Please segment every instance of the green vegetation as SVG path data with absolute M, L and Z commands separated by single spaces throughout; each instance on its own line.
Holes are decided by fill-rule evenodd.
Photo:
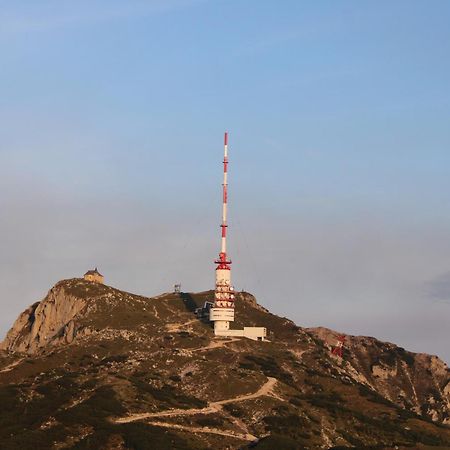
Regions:
M 0 374 L 0 450 L 50 450 L 54 443 L 67 444 L 65 448 L 79 450 L 108 450 L 121 447 L 128 450 L 167 449 L 247 448 L 284 450 L 322 447 L 324 443 L 323 431 L 332 430 L 330 435 L 337 443 L 340 435 L 347 443 L 342 448 L 380 449 L 396 445 L 414 448 L 420 444 L 450 449 L 450 428 L 433 423 L 387 400 L 375 390 L 359 384 L 348 368 L 350 361 L 363 376 L 371 379 L 371 365 L 377 361 L 400 369 L 392 389 L 400 385 L 404 393 L 398 400 L 412 407 L 412 400 L 404 383 L 409 383 L 399 362 L 404 361 L 417 372 L 411 377 L 421 399 L 425 393 L 439 399 L 439 385 L 434 382 L 435 373 L 421 366 L 421 360 L 403 349 L 366 338 L 358 349 L 356 344 L 346 350 L 346 362 L 329 357 L 329 350 L 313 332 L 302 330 L 286 319 L 271 314 L 258 306 L 249 294 L 239 293 L 237 297 L 237 328 L 241 324 L 266 326 L 269 330 L 271 342 L 261 343 L 248 340 L 214 340 L 210 324 L 195 320 L 192 310 L 213 298 L 213 291 L 196 294 L 169 294 L 152 299 L 131 295 L 109 287 L 75 279 L 62 282 L 55 288 L 86 299 L 87 307 L 77 319 L 77 327 L 88 326 L 91 331 L 70 344 L 53 347 L 38 355 L 0 354 L 0 367 L 5 367 L 17 361 L 18 365 Z M 203 433 L 194 434 L 185 430 L 148 424 L 145 420 L 120 424 L 113 419 L 137 413 L 206 408 L 207 403 L 223 399 L 232 400 L 222 405 L 223 410 L 203 415 L 194 410 L 185 415 L 165 416 L 155 419 L 183 426 L 206 427 L 241 433 L 246 429 L 255 436 L 265 436 L 250 446 L 236 437 Z M 272 391 L 256 397 L 244 397 L 259 391 L 268 376 L 277 379 Z M 425 399 L 420 406 L 426 409 L 428 405 Z M 395 391 L 389 398 L 398 398 Z
M 218 417 L 210 416 L 204 416 L 196 419 L 196 423 L 200 426 L 207 427 L 219 427 L 223 425 L 224 420 Z
M 289 385 L 293 385 L 295 384 L 291 374 L 283 370 L 279 365 L 275 358 L 271 356 L 246 355 L 244 361 L 239 364 L 240 368 L 264 373 L 264 375 L 276 378 L 281 381 Z
M 236 404 L 231 403 L 229 404 L 224 405 L 224 409 L 233 416 L 239 418 L 244 417 L 246 413 L 245 414 L 245 410 Z
M 156 387 L 136 377 L 130 377 L 130 381 L 140 393 L 145 393 L 150 394 L 151 397 L 159 402 L 163 403 L 165 408 L 202 408 L 206 406 L 207 402 L 191 396 L 183 394 L 180 390 L 173 386 L 167 384 L 160 387 Z
M 326 392 L 318 392 L 311 394 L 303 396 L 311 405 L 316 407 L 326 409 L 334 418 L 340 413 L 349 411 L 344 405 L 344 401 L 340 395 L 336 392 L 332 391 Z
M 255 448 L 258 450 L 271 450 L 275 449 L 282 450 L 299 450 L 303 448 L 297 439 L 282 435 L 283 434 L 274 433 L 269 436 L 263 438 L 255 444 L 251 444 L 248 448 Z
M 147 450 L 151 449 L 166 450 L 180 449 L 181 450 L 194 450 L 199 443 L 196 439 L 192 438 L 188 439 L 181 438 L 178 434 L 156 427 L 140 423 L 128 423 L 130 424 L 116 425 L 106 424 L 102 427 L 97 428 L 94 433 L 90 435 L 71 447 L 71 450 L 97 450 L 101 448 L 110 440 L 111 436 L 117 436 L 122 440 L 127 449 L 132 450 Z
M 379 394 L 370 389 L 366 386 L 362 384 L 358 386 L 360 395 L 366 397 L 369 401 L 383 405 L 392 406 L 392 402 L 391 402 L 383 397 Z

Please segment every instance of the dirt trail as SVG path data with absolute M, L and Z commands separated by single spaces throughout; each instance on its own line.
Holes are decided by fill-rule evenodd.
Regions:
M 278 396 L 272 392 L 278 380 L 268 376 L 268 381 L 256 392 L 252 394 L 241 395 L 236 397 L 215 402 L 211 402 L 207 407 L 203 408 L 181 409 L 176 409 L 153 413 L 147 413 L 133 414 L 129 416 L 115 419 L 115 423 L 127 423 L 145 419 L 161 417 L 167 417 L 191 415 L 202 414 L 208 414 L 220 411 L 223 405 L 236 402 L 239 402 L 264 396 L 270 396 L 278 398 Z
M 199 321 L 197 320 L 199 319 L 192 319 L 192 320 L 182 323 L 170 323 L 165 325 L 166 328 L 168 332 L 175 332 L 182 331 L 186 331 L 185 328 L 185 327 Z
M 180 425 L 166 422 L 150 421 L 149 420 L 148 424 L 156 426 L 164 427 L 197 433 L 204 433 L 215 434 L 239 439 L 247 441 L 254 441 L 258 438 L 248 433 L 243 434 L 231 431 L 221 430 L 216 428 L 204 427 L 196 427 L 192 426 Z
M 2 373 L 10 371 L 15 367 L 21 363 L 25 358 L 22 358 L 8 365 L 2 369 L 1 368 L 0 373 Z
M 210 406 L 222 405 L 256 398 L 262 396 L 273 396 L 272 391 L 277 382 L 277 379 L 267 376 L 268 380 L 256 393 L 252 394 L 243 395 L 233 398 L 211 403 Z
M 157 310 L 156 305 L 152 305 L 154 314 L 157 319 L 159 319 L 160 318 Z
M 133 414 L 129 416 L 115 419 L 114 421 L 117 423 L 128 423 L 149 418 L 166 417 L 186 415 L 205 414 L 216 412 L 216 410 L 210 406 L 203 408 L 195 409 L 197 408 L 187 409 L 175 409 L 167 411 L 152 413 L 143 413 Z
M 198 348 L 192 350 L 192 352 L 199 352 L 208 350 L 213 349 L 220 348 L 230 343 L 241 340 L 238 338 L 230 338 L 226 340 L 222 339 L 218 340 L 211 340 L 211 342 L 206 346 Z

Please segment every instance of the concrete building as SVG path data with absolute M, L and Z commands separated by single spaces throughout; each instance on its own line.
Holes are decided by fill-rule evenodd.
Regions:
M 239 330 L 240 329 L 215 330 L 215 336 L 232 337 L 243 337 L 257 341 L 265 341 L 267 336 L 267 329 L 264 327 L 245 327 Z

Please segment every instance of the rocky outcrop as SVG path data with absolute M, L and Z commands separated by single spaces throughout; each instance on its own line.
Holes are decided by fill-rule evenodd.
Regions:
M 64 283 L 59 283 L 51 289 L 42 301 L 34 304 L 21 313 L 8 333 L 0 348 L 12 352 L 20 352 L 32 354 L 48 346 L 63 343 L 71 343 L 76 335 L 77 329 L 76 324 L 74 320 L 77 316 L 86 306 L 86 300 L 67 292 Z
M 243 292 L 239 292 L 238 297 L 239 295 L 239 300 L 249 303 L 252 307 L 262 312 L 268 313 L 269 311 L 265 308 L 259 304 L 257 303 L 256 299 L 252 294 L 242 291 Z
M 391 343 L 383 342 L 371 337 L 346 335 L 343 358 L 340 362 L 343 370 L 347 372 L 349 376 L 371 388 L 388 400 L 403 408 L 408 409 L 437 421 L 450 424 L 450 370 L 445 363 L 437 356 L 410 352 Z M 322 327 L 307 330 L 323 341 L 325 345 L 331 349 L 336 344 L 339 333 Z

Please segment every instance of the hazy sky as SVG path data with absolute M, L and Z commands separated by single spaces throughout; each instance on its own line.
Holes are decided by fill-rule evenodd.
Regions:
M 186 292 L 213 288 L 215 258 L 219 250 L 220 192 L 223 130 L 230 131 L 230 249 L 235 287 L 253 292 L 263 305 L 305 327 L 322 325 L 348 333 L 376 336 L 414 351 L 434 353 L 450 362 L 450 3 L 446 0 L 309 1 L 133 0 L 24 0 L 18 2 L 0 1 L 0 237 L 0 334 L 4 334 L 21 310 L 43 297 L 55 281 L 80 275 L 97 265 L 110 285 L 148 296 L 170 290 L 178 280 Z

